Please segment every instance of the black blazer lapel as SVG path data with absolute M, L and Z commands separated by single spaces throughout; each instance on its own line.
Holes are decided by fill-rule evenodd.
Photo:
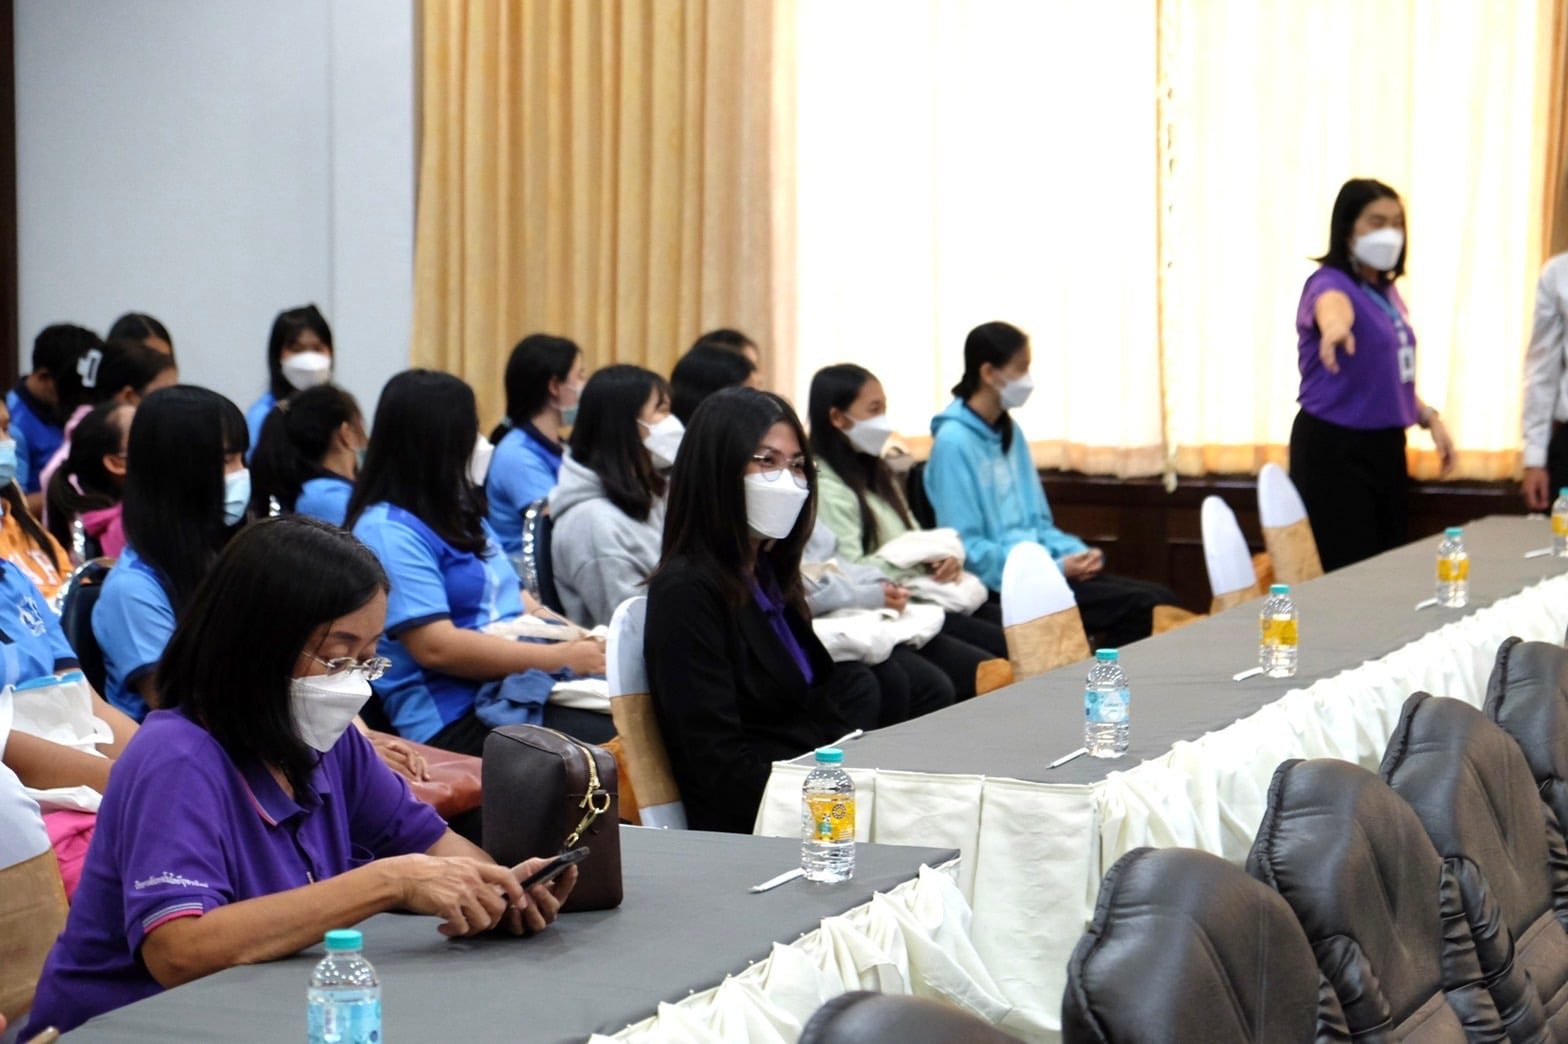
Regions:
M 754 600 L 749 600 L 739 614 L 738 620 L 741 637 L 749 652 L 760 664 L 766 679 L 782 681 L 788 689 L 805 684 L 800 670 L 770 623 L 767 616 Z M 767 688 L 776 691 L 777 684 L 769 684 Z M 753 670 L 752 665 L 747 664 L 747 671 Z

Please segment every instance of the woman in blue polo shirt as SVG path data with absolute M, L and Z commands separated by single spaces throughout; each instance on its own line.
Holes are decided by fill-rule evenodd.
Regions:
M 386 714 L 402 737 L 463 753 L 480 754 L 488 730 L 473 710 L 481 686 L 533 670 L 603 674 L 604 646 L 593 638 L 558 644 L 531 644 L 483 633 L 484 627 L 522 615 L 524 609 L 519 582 L 485 519 L 485 492 L 468 477 L 478 435 L 477 403 L 470 387 L 450 374 L 415 369 L 395 376 L 385 387 L 377 407 L 369 449 L 349 509 L 347 526 L 377 554 L 391 581 L 385 647 L 391 666 L 375 688 Z M 614 734 L 606 715 L 546 705 L 544 723 L 594 742 Z
M 344 522 L 360 457 L 368 442 L 360 409 L 353 395 L 330 383 L 298 392 L 281 402 L 264 422 L 260 440 L 251 456 L 253 512 L 258 518 L 280 512 L 304 514 L 340 527 Z
M 566 338 L 536 333 L 521 340 L 513 349 L 505 373 L 507 416 L 489 437 L 495 448 L 485 485 L 488 502 L 488 520 L 504 552 L 513 556 L 521 552 L 522 515 L 529 505 L 548 495 L 557 483 L 563 457 L 562 430 L 574 424 L 580 397 L 587 379 L 582 353 L 576 344 Z
M 105 698 L 134 719 L 141 721 L 153 704 L 153 671 L 175 627 L 178 614 L 244 517 L 250 499 L 249 476 L 242 458 L 249 444 L 243 416 L 232 402 L 215 392 L 194 386 L 179 386 L 152 393 L 137 409 L 129 438 L 123 516 L 127 546 L 106 580 L 92 618 L 93 631 L 103 654 L 106 671 Z
M 440 917 L 447 936 L 471 936 L 499 927 L 517 934 L 545 929 L 575 882 L 574 872 L 525 893 L 519 883 L 545 860 L 504 867 L 454 833 L 380 761 L 352 723 L 385 662 L 375 655 L 387 608 L 387 578 L 372 555 L 348 534 L 311 519 L 268 519 L 237 537 L 196 591 L 158 673 L 165 708 L 151 714 L 115 767 L 70 916 L 41 973 L 28 1035 L 51 1026 L 66 1031 L 102 1013 L 237 964 L 281 958 L 319 942 L 325 932 L 394 908 Z
M 332 331 L 324 316 L 313 303 L 281 312 L 276 316 L 270 332 L 267 351 L 269 389 L 249 407 L 245 414 L 249 443 L 254 446 L 259 440 L 262 425 L 274 406 L 293 392 L 326 383 L 331 380 L 334 357 Z

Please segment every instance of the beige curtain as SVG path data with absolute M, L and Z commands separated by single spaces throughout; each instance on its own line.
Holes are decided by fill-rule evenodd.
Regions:
M 1543 258 L 1568 251 L 1568 0 L 1549 0 L 1552 9 L 1550 19 L 1551 31 L 1544 42 L 1548 53 L 1544 60 L 1549 84 L 1545 98 L 1545 119 L 1543 217 Z
M 486 427 L 504 407 L 502 377 L 510 346 L 526 333 L 547 330 L 582 344 L 591 367 L 629 361 L 667 374 L 677 356 L 704 328 L 738 326 L 763 344 L 765 366 L 773 375 L 787 370 L 788 323 L 775 323 L 780 291 L 789 290 L 789 151 L 788 38 L 775 32 L 775 0 L 424 0 L 422 14 L 421 145 L 412 356 L 415 364 L 452 371 L 475 387 Z

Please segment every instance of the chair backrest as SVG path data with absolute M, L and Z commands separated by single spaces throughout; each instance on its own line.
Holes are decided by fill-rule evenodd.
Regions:
M 924 487 L 924 471 L 927 464 L 922 461 L 914 465 L 907 474 L 905 488 L 907 506 L 916 522 L 924 529 L 936 528 L 938 524 L 934 507 L 931 503 Z
M 1221 498 L 1210 495 L 1201 504 L 1201 528 L 1205 559 L 1213 598 L 1212 611 L 1220 612 L 1262 594 L 1249 550 L 1233 511 Z
M 1001 591 L 1003 623 L 1015 680 L 1022 680 L 1088 658 L 1090 649 L 1073 593 L 1061 571 L 1048 551 L 1038 543 L 1024 542 L 1012 547 L 1004 566 Z
M 1568 933 L 1556 917 L 1558 906 L 1568 909 L 1568 854 L 1556 817 L 1540 802 L 1524 753 L 1507 733 L 1468 703 L 1416 693 L 1407 700 L 1383 758 L 1380 774 L 1413 808 L 1458 885 L 1482 970 L 1511 1039 L 1520 1040 L 1541 1032 L 1548 1017 L 1559 1015 L 1557 1030 L 1568 1029 L 1568 1013 L 1561 995 L 1568 986 Z
M 107 574 L 114 564 L 113 559 L 99 558 L 85 563 L 74 570 L 63 584 L 59 595 L 61 628 L 75 652 L 84 674 L 96 692 L 104 692 L 106 672 L 103 655 L 92 628 L 92 614 Z
M 521 532 L 522 548 L 519 560 L 520 578 L 525 589 L 548 608 L 558 613 L 565 612 L 553 579 L 553 566 L 551 558 L 551 545 L 553 521 L 549 511 L 548 498 L 533 502 L 524 509 Z
M 644 645 L 647 605 L 647 596 L 637 596 L 624 601 L 612 615 L 606 647 L 606 663 L 611 712 L 626 760 L 626 770 L 637 798 L 640 821 L 644 826 L 686 829 L 686 817 L 657 720 L 646 671 Z
M 1488 684 L 1484 713 L 1512 737 L 1523 753 L 1539 795 L 1563 827 L 1568 830 L 1568 650 L 1550 643 L 1525 641 L 1511 636 L 1500 646 Z
M 1016 1044 L 1018 1039 L 996 1028 L 978 1016 L 952 1005 L 921 997 L 858 991 L 840 995 L 827 1002 L 807 1022 L 798 1039 L 799 1044 L 862 1044 L 866 1042 L 898 1041 L 902 1044 L 949 1044 L 958 1040 L 970 1044 Z
M 1072 953 L 1062 1011 L 1063 1044 L 1131 1044 L 1152 1040 L 1198 1044 L 1244 1044 L 1314 1040 L 1320 1023 L 1343 1028 L 1343 1016 L 1334 993 L 1326 989 L 1310 944 L 1285 899 L 1220 857 L 1193 849 L 1144 847 L 1127 853 L 1106 873 L 1090 926 Z
M 1453 890 L 1451 877 L 1413 810 L 1377 775 L 1347 761 L 1289 759 L 1278 767 L 1270 785 L 1265 813 L 1247 861 L 1248 872 L 1283 895 L 1310 940 L 1321 971 L 1338 996 L 1352 1036 L 1386 1033 L 1387 1040 L 1460 1040 L 1468 1031 L 1502 1040 L 1502 1023 L 1483 981 L 1462 914 L 1446 909 L 1442 898 Z
M 20 779 L 6 766 L 0 763 L 0 1017 L 15 1022 L 30 1006 L 40 972 L 53 942 L 66 923 L 67 903 L 59 867 L 38 805 L 26 793 Z M 0 720 L 0 749 L 4 748 L 10 729 L 9 720 Z
M 1303 501 L 1287 473 L 1278 464 L 1268 463 L 1261 469 L 1258 484 L 1258 504 L 1264 540 L 1269 553 L 1276 578 L 1284 583 L 1300 583 L 1324 575 L 1321 561 Z

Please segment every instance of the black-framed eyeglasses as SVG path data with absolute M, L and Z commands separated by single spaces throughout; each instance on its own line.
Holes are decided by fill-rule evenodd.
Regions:
M 382 677 L 391 665 L 391 661 L 385 657 L 377 656 L 361 661 L 353 657 L 340 657 L 326 660 L 312 654 L 308 654 L 313 661 L 327 668 L 330 673 L 352 672 L 360 674 L 368 681 L 375 681 Z
M 797 487 L 801 489 L 809 489 L 809 476 L 805 455 L 798 455 L 788 458 L 769 450 L 753 454 L 751 461 L 762 467 L 761 475 L 765 481 L 772 482 L 779 481 L 786 472 L 790 475 Z

